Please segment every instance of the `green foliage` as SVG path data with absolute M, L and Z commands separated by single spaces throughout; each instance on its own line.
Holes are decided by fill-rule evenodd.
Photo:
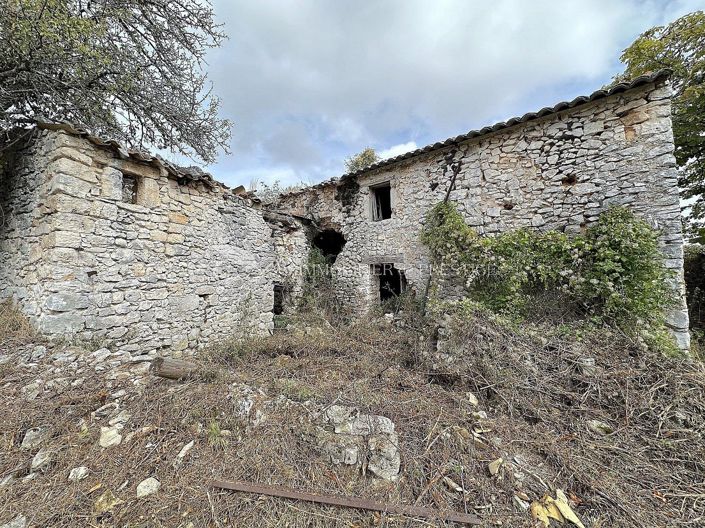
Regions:
M 345 160 L 346 173 L 353 173 L 363 169 L 379 161 L 380 159 L 373 148 L 367 147 L 359 153 Z
M 260 180 L 253 180 L 250 185 L 250 191 L 255 193 L 257 198 L 258 198 L 266 205 L 274 204 L 278 200 L 281 195 L 303 189 L 307 185 L 302 182 L 296 185 L 283 186 L 279 180 L 275 180 L 272 184 L 268 184 Z
M 207 430 L 207 437 L 209 445 L 215 448 L 224 448 L 227 444 L 227 440 L 219 424 L 216 420 L 212 420 L 209 424 Z
M 673 291 L 667 282 L 669 274 L 663 264 L 658 242 L 658 233 L 644 221 L 635 217 L 629 209 L 617 206 L 602 214 L 597 222 L 588 229 L 586 236 L 575 239 L 579 249 L 581 264 L 581 277 L 574 292 L 590 306 L 597 307 L 606 315 L 618 321 L 628 322 L 640 319 L 653 322 L 658 320 L 667 306 L 673 302 Z
M 705 246 L 698 244 L 694 244 L 686 246 L 684 258 L 684 274 L 686 285 L 686 296 L 690 319 L 691 328 L 695 330 L 705 331 Z
M 690 216 L 693 221 L 692 230 L 697 231 L 705 216 L 705 202 L 703 196 L 705 192 L 705 13 L 698 11 L 686 15 L 665 26 L 654 27 L 643 33 L 622 53 L 621 60 L 626 65 L 624 73 L 616 77 L 615 81 L 623 81 L 658 69 L 669 68 L 673 70 L 672 83 L 675 93 L 673 108 L 673 125 L 676 159 L 682 170 L 680 185 L 683 189 L 683 198 L 695 198 Z
M 658 233 L 626 208 L 616 207 L 605 212 L 585 234 L 572 237 L 555 231 L 543 232 L 521 229 L 490 237 L 480 237 L 464 220 L 452 203 L 440 203 L 428 214 L 421 239 L 430 249 L 435 265 L 440 267 L 444 275 L 456 276 L 464 280 L 470 298 L 497 313 L 522 316 L 533 297 L 552 292 L 588 317 L 629 329 L 639 322 L 654 328 L 661 328 L 663 311 L 672 302 L 673 294 L 667 283 L 668 273 L 663 264 L 658 245 Z

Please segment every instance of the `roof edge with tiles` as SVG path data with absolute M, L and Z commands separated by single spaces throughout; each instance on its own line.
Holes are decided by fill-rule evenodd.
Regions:
M 220 187 L 227 188 L 226 185 L 214 179 L 212 175 L 196 167 L 181 167 L 166 160 L 160 156 L 128 148 L 121 143 L 115 140 L 106 139 L 93 135 L 86 130 L 65 122 L 53 122 L 37 121 L 36 125 L 41 130 L 62 131 L 70 135 L 83 138 L 97 146 L 112 151 L 121 159 L 150 165 L 163 169 L 174 178 L 186 180 L 192 182 L 199 182 L 211 188 Z
M 400 155 L 380 161 L 357 171 L 346 173 L 338 178 L 333 178 L 312 186 L 288 193 L 285 195 L 294 195 L 304 193 L 310 190 L 336 184 L 345 179 L 359 176 L 378 169 L 390 166 L 409 159 L 454 145 L 501 130 L 532 121 L 570 109 L 585 105 L 591 102 L 663 80 L 667 80 L 673 72 L 669 69 L 664 69 L 637 77 L 628 82 L 622 82 L 605 89 L 600 89 L 589 95 L 577 97 L 570 101 L 559 102 L 552 107 L 545 107 L 535 112 L 529 112 L 520 117 L 514 117 L 507 120 L 434 143 Z

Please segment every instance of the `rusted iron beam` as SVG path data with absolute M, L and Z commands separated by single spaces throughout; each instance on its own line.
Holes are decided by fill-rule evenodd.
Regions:
M 437 509 L 411 505 L 394 505 L 357 497 L 349 498 L 337 496 L 315 494 L 277 486 L 257 484 L 241 481 L 232 481 L 214 480 L 210 485 L 215 488 L 264 495 L 355 509 L 369 510 L 429 519 L 445 520 L 470 525 L 479 525 L 481 521 L 479 517 L 471 514 L 444 511 Z

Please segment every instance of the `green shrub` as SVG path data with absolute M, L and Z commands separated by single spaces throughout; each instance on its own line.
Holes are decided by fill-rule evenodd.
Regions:
M 575 240 L 581 246 L 582 266 L 580 280 L 575 289 L 575 294 L 588 305 L 598 309 L 603 315 L 621 322 L 626 322 L 639 319 L 650 322 L 660 321 L 664 310 L 674 302 L 674 292 L 667 282 L 670 273 L 663 264 L 663 257 L 658 245 L 658 232 L 633 214 L 628 208 L 616 207 L 604 212 L 595 224 L 588 229 L 586 236 Z
M 583 234 L 571 237 L 556 231 L 542 232 L 520 229 L 493 236 L 481 237 L 467 225 L 453 203 L 441 203 L 428 213 L 421 240 L 429 247 L 435 266 L 440 266 L 444 274 L 455 275 L 463 279 L 470 298 L 498 313 L 523 316 L 530 301 L 540 294 L 553 293 L 587 316 L 631 330 L 640 323 L 655 328 L 661 328 L 663 312 L 673 300 L 673 293 L 667 282 L 668 275 L 658 245 L 658 232 L 626 208 L 616 207 L 608 210 Z
M 692 244 L 685 247 L 684 264 L 684 271 L 686 287 L 686 295 L 690 319 L 690 323 L 691 329 L 701 331 L 705 330 L 705 246 L 698 244 Z

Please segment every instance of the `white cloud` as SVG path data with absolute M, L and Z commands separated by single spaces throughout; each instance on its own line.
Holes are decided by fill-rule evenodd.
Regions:
M 577 0 L 558 2 L 551 0 L 496 0 L 490 3 L 461 0 L 390 0 L 383 2 L 340 2 L 261 0 L 216 0 L 216 13 L 230 37 L 225 47 L 209 55 L 209 74 L 223 102 L 223 113 L 235 122 L 232 156 L 222 156 L 212 169 L 215 175 L 234 185 L 242 175 L 255 170 L 290 170 L 298 179 L 321 179 L 342 173 L 343 159 L 369 145 L 426 144 L 589 92 L 601 86 L 620 70 L 619 54 L 640 32 L 690 11 L 705 7 L 705 0 L 681 1 L 637 0 Z
M 386 159 L 398 156 L 407 152 L 416 150 L 418 147 L 415 141 L 411 141 L 403 144 L 398 144 L 378 152 L 378 154 L 382 159 Z
M 293 169 L 286 167 L 263 167 L 259 168 L 245 169 L 234 171 L 231 173 L 226 173 L 224 179 L 244 186 L 248 189 L 256 188 L 263 183 L 267 185 L 271 185 L 277 181 L 283 187 L 299 184 L 301 181 Z

